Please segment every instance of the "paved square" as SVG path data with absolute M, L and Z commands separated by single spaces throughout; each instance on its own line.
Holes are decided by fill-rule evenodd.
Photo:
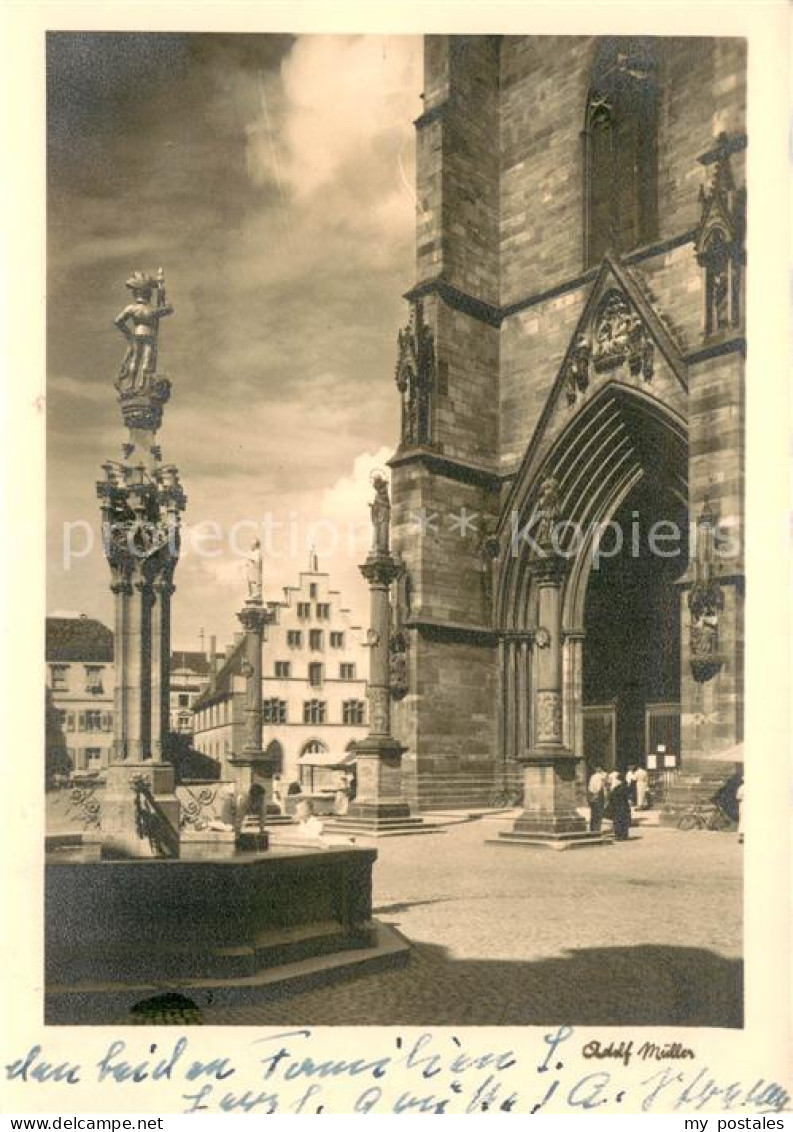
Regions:
M 560 1022 L 588 1025 L 673 1025 L 735 1027 L 742 1024 L 742 851 L 735 834 L 639 827 L 628 842 L 567 852 L 485 844 L 505 823 L 483 820 L 453 826 L 436 836 L 381 839 L 375 873 L 374 914 L 395 927 L 414 945 L 407 968 L 367 976 L 255 1006 L 202 1008 L 204 1024 L 421 1025 L 531 1025 Z

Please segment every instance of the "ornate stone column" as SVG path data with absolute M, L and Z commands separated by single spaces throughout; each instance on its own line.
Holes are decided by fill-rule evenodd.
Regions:
M 524 809 L 510 832 L 501 835 L 501 840 L 563 848 L 589 842 L 602 843 L 602 835 L 588 833 L 586 820 L 577 812 L 576 766 L 581 756 L 565 745 L 563 719 L 564 689 L 562 617 L 562 590 L 568 562 L 558 552 L 552 533 L 557 519 L 558 485 L 551 479 L 542 486 L 539 506 L 541 510 L 536 539 L 538 551 L 530 567 L 538 593 L 538 619 L 533 638 L 533 710 L 534 732 L 527 751 L 519 751 L 518 756 L 524 767 Z
M 104 478 L 96 484 L 101 507 L 103 548 L 110 567 L 115 607 L 115 663 L 114 740 L 107 772 L 101 819 L 103 856 L 112 857 L 178 855 L 178 803 L 174 794 L 174 767 L 162 760 L 169 726 L 170 605 L 179 550 L 180 516 L 186 503 L 176 467 L 162 464 L 156 434 L 162 422 L 163 407 L 170 396 L 170 381 L 156 371 L 159 320 L 173 311 L 166 301 L 162 271 L 155 277 L 136 272 L 127 283 L 134 300 L 115 320 L 129 345 L 115 384 L 129 440 L 122 446 L 122 459 L 103 464 Z
M 251 797 L 251 789 L 256 783 L 261 791 L 256 807 L 256 813 L 249 809 L 249 816 L 255 817 L 264 823 L 268 805 L 272 798 L 272 761 L 265 756 L 262 745 L 263 719 L 262 659 L 266 625 L 271 621 L 270 613 L 264 607 L 260 598 L 249 598 L 237 616 L 245 631 L 242 671 L 246 681 L 244 716 L 244 744 L 241 752 L 235 752 L 229 761 L 234 768 L 239 791 Z
M 390 649 L 392 618 L 390 591 L 402 568 L 394 559 L 389 547 L 390 503 L 386 482 L 382 476 L 374 476 L 375 499 L 371 506 L 373 529 L 372 549 L 360 569 L 370 588 L 370 626 L 368 636 L 370 662 L 367 692 L 369 711 L 369 733 L 365 739 L 356 743 L 356 796 L 346 815 L 331 823 L 337 828 L 375 835 L 390 832 L 422 832 L 423 819 L 411 817 L 410 808 L 402 793 L 401 759 L 405 749 L 391 734 L 391 710 Z

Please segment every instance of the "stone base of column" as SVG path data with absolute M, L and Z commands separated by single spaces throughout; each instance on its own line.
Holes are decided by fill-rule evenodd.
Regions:
M 427 826 L 422 818 L 413 816 L 408 803 L 401 794 L 401 759 L 405 748 L 391 737 L 370 736 L 356 744 L 356 796 L 345 815 L 334 817 L 324 824 L 325 830 L 355 836 L 377 837 L 436 832 L 434 828 Z
M 501 833 L 493 842 L 499 844 L 515 844 L 561 850 L 596 845 L 610 844 L 614 838 L 602 833 L 591 833 L 584 818 L 578 812 L 576 806 L 576 756 L 562 747 L 552 753 L 540 750 L 533 752 L 524 765 L 524 808 L 510 831 Z
M 109 765 L 106 772 L 106 783 L 101 810 L 101 856 L 105 859 L 179 857 L 179 802 L 174 792 L 175 776 L 171 764 L 147 761 L 135 763 L 127 762 Z

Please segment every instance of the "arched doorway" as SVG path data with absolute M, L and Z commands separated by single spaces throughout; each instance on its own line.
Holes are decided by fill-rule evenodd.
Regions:
M 643 761 L 651 744 L 664 739 L 670 753 L 679 753 L 681 635 L 680 600 L 677 582 L 686 568 L 688 557 L 687 511 L 679 501 L 659 496 L 647 480 L 642 478 L 613 516 L 611 538 L 603 537 L 603 555 L 588 577 L 584 609 L 583 664 L 582 677 L 583 749 L 588 775 L 598 763 L 610 771 Z
M 512 492 L 514 537 L 500 559 L 497 615 L 501 633 L 502 759 L 552 768 L 556 777 L 564 767 L 565 794 L 569 800 L 573 764 L 580 784 L 588 756 L 584 725 L 588 707 L 613 708 L 613 760 L 619 765 L 642 755 L 648 706 L 679 702 L 680 664 L 680 598 L 674 583 L 687 566 L 688 439 L 684 420 L 641 388 L 615 381 L 604 385 L 532 467 L 526 467 Z M 549 482 L 556 484 L 555 567 L 550 578 L 534 541 L 543 522 L 541 500 Z M 614 539 L 621 541 L 621 550 L 614 554 Z M 556 675 L 549 681 L 549 662 Z

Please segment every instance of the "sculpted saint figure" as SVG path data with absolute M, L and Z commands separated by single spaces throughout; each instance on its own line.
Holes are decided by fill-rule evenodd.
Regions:
M 249 598 L 261 600 L 263 591 L 263 569 L 260 542 L 257 538 L 253 544 L 249 555 L 246 560 L 247 564 L 246 571 Z
M 373 532 L 372 550 L 377 553 L 388 554 L 389 550 L 390 519 L 391 509 L 387 480 L 381 475 L 375 474 L 372 479 L 372 484 L 375 490 L 375 497 L 370 505 L 370 509 Z
M 157 342 L 160 319 L 173 313 L 173 308 L 166 302 L 163 272 L 160 268 L 156 278 L 141 272 L 135 272 L 125 283 L 131 291 L 133 301 L 118 314 L 114 322 L 128 342 L 128 347 L 119 372 L 117 387 L 122 393 L 142 393 L 147 391 L 150 379 L 156 371 L 157 359 Z
M 558 518 L 560 501 L 559 497 L 560 485 L 554 477 L 548 477 L 541 486 L 535 510 L 537 521 L 535 540 L 541 546 L 550 542 L 555 524 Z

